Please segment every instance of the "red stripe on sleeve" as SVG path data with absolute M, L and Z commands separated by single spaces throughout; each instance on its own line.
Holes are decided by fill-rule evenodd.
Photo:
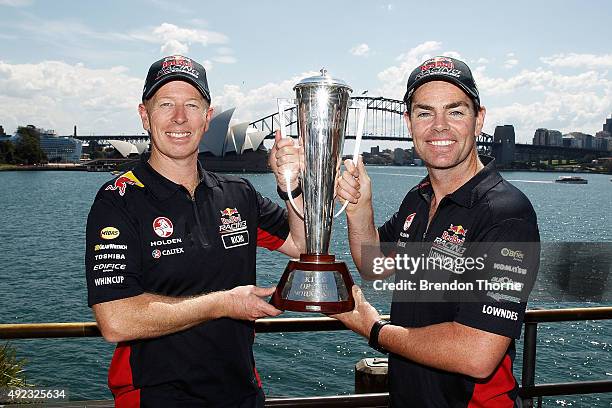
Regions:
M 476 383 L 474 389 L 472 397 L 468 404 L 468 408 L 514 408 L 514 403 L 508 394 L 516 387 L 516 381 L 512 372 L 512 361 L 507 353 L 502 362 L 497 368 L 495 372 L 486 383 Z
M 131 346 L 119 342 L 115 351 L 109 368 L 108 379 L 108 385 L 115 398 L 115 408 L 136 408 L 140 407 L 140 390 L 134 387 L 130 360 Z
M 284 244 L 285 240 L 273 235 L 262 229 L 258 227 L 257 232 L 257 246 L 263 247 L 272 250 L 276 250 Z

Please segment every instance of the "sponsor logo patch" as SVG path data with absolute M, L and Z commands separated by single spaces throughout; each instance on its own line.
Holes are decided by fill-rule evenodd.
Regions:
M 493 268 L 497 270 L 506 271 L 522 275 L 526 275 L 527 271 L 527 269 L 519 267 L 520 266 L 514 266 L 498 263 L 494 263 Z
M 407 216 L 405 221 L 403 227 L 404 232 L 406 232 L 410 227 L 415 217 L 416 213 L 413 213 Z
M 164 246 L 173 244 L 182 243 L 182 239 L 180 238 L 172 238 L 170 239 L 153 241 L 149 242 L 151 247 Z
M 125 270 L 126 268 L 126 264 L 112 263 L 107 263 L 103 264 L 96 264 L 93 268 L 94 272 L 100 270 L 104 272 L 111 272 L 115 270 Z
M 488 305 L 483 305 L 482 309 L 482 313 L 515 321 L 518 320 L 518 313 L 514 311 Z
M 154 231 L 159 237 L 164 238 L 170 237 L 173 233 L 173 225 L 170 219 L 166 217 L 157 217 L 153 222 L 153 227 Z
M 198 79 L 199 73 L 194 67 L 192 60 L 186 57 L 178 55 L 174 55 L 172 56 L 166 57 L 162 63 L 162 69 L 158 71 L 157 75 L 155 79 L 156 81 L 169 74 L 175 72 L 177 72 L 190 75 Z
M 124 196 L 126 189 L 128 185 L 137 186 L 143 188 L 144 184 L 138 180 L 132 171 L 128 171 L 117 178 L 111 185 L 107 186 L 105 190 L 118 191 L 120 196 Z
M 120 231 L 116 228 L 111 226 L 103 228 L 100 232 L 100 237 L 105 240 L 111 240 L 116 238 L 120 235 Z
M 247 230 L 237 232 L 228 234 L 222 235 L 222 239 L 225 249 L 246 245 L 248 245 L 249 241 L 249 234 Z
M 247 229 L 247 224 L 246 220 L 242 220 L 241 216 L 239 212 L 236 208 L 228 208 L 230 207 L 220 210 L 221 215 L 220 219 L 219 232 L 221 235 L 234 233 L 239 231 L 243 231 Z M 225 246 L 225 240 L 224 243 Z
M 508 257 L 516 261 L 521 262 L 522 262 L 524 257 L 524 253 L 522 251 L 518 250 L 513 250 L 505 247 L 501 249 L 500 254 L 505 257 Z
M 120 254 L 112 253 L 108 254 L 104 253 L 106 254 L 99 254 L 95 255 L 95 260 L 125 260 L 125 254 Z
M 109 250 L 127 250 L 128 246 L 124 244 L 96 244 L 94 247 L 94 251 Z
M 123 283 L 124 279 L 124 276 L 120 275 L 118 276 L 102 277 L 94 279 L 94 282 L 96 286 L 102 286 L 106 285 L 119 284 Z
M 184 248 L 182 247 L 177 247 L 179 248 L 165 249 L 161 250 L 157 249 L 153 250 L 152 253 L 152 257 L 156 259 L 158 259 L 162 256 L 168 256 L 173 255 L 180 254 L 184 253 Z

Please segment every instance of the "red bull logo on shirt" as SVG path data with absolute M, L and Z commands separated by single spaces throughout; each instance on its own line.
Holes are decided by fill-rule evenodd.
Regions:
M 111 185 L 107 186 L 105 190 L 109 190 L 114 191 L 118 190 L 120 196 L 124 196 L 126 189 L 128 185 L 137 186 L 143 188 L 144 184 L 138 180 L 131 170 L 119 176 Z
M 461 225 L 456 225 L 450 224 L 450 226 L 448 230 L 456 234 L 457 235 L 461 235 L 465 237 L 468 231 L 467 229 L 463 229 L 465 228 Z
M 220 210 L 221 216 L 220 218 L 221 224 L 219 227 L 219 232 L 222 234 L 238 231 L 246 229 L 246 220 L 242 220 L 241 216 L 237 208 L 230 208 L 228 207 L 223 210 Z
M 222 216 L 226 216 L 228 217 L 238 213 L 238 210 L 235 208 L 229 208 L 229 207 L 225 209 L 220 211 Z

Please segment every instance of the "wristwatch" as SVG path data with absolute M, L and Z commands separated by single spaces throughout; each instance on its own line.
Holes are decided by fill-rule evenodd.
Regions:
M 288 193 L 284 191 L 281 190 L 279 186 L 277 186 L 277 192 L 280 198 L 284 200 L 284 201 L 288 201 L 290 199 Z M 298 185 L 291 193 L 291 197 L 295 198 L 299 197 L 302 193 L 301 185 L 299 183 Z
M 390 323 L 389 321 L 384 320 L 380 320 L 375 322 L 371 329 L 368 343 L 370 347 L 384 354 L 389 352 L 381 346 L 378 341 L 379 334 L 382 327 Z

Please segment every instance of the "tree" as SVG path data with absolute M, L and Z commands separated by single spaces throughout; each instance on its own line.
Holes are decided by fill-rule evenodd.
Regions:
M 0 143 L 0 163 L 4 163 L 13 164 L 15 160 L 15 145 L 10 141 L 4 141 Z
M 19 135 L 15 149 L 15 161 L 19 164 L 37 164 L 47 160 L 46 155 L 40 146 L 40 133 L 34 126 L 27 126 L 25 127 L 18 127 L 17 134 Z
M 31 386 L 27 381 L 25 376 L 24 367 L 26 362 L 24 359 L 17 357 L 15 348 L 6 343 L 0 347 L 0 387 L 24 387 Z

